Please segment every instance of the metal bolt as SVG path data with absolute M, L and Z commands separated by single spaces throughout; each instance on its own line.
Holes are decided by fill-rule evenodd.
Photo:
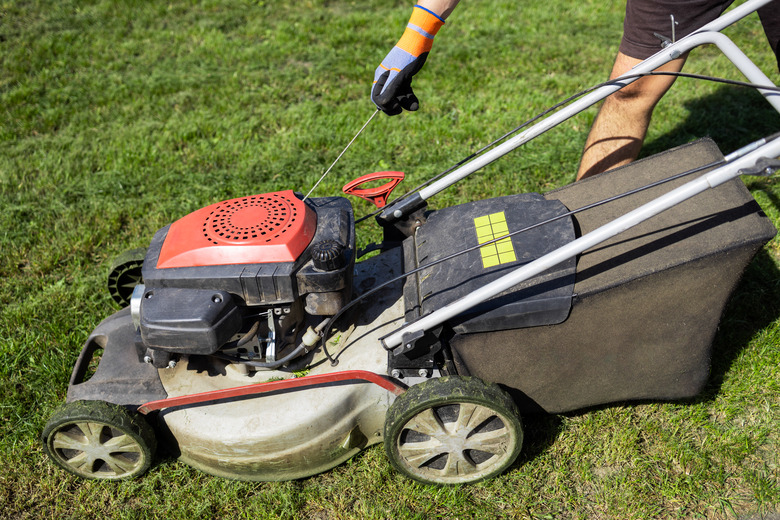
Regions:
M 393 369 L 391 372 L 391 376 L 395 378 L 401 378 L 402 376 L 401 371 L 398 369 Z
M 170 360 L 168 364 L 168 368 L 175 368 L 177 364 L 177 361 L 175 360 Z
M 152 363 L 152 359 L 151 356 L 147 356 L 149 355 L 145 356 L 144 356 L 143 360 L 146 364 L 150 364 Z
M 428 369 L 425 369 L 423 368 L 418 370 L 418 375 L 421 377 L 425 377 L 426 379 L 429 375 L 429 373 Z
M 401 210 L 395 210 L 393 214 L 394 217 L 396 218 L 400 218 L 404 215 L 403 214 Z

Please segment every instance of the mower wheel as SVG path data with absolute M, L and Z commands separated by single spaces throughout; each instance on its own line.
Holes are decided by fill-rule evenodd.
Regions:
M 385 450 L 393 467 L 403 474 L 426 484 L 459 484 L 475 482 L 498 475 L 514 462 L 522 448 L 523 432 L 519 412 L 511 397 L 496 385 L 486 383 L 477 378 L 448 376 L 416 384 L 394 401 L 386 416 L 384 438 Z
M 147 250 L 144 248 L 139 248 L 126 251 L 118 256 L 114 261 L 109 272 L 107 282 L 109 292 L 113 300 L 122 307 L 126 307 L 129 303 L 135 286 L 142 283 L 142 266 Z
M 42 436 L 44 451 L 57 465 L 78 476 L 89 479 L 117 480 L 136 477 L 144 473 L 151 466 L 156 448 L 156 438 L 153 430 L 143 418 L 130 412 L 121 406 L 100 401 L 76 401 L 64 405 L 57 410 L 45 427 Z

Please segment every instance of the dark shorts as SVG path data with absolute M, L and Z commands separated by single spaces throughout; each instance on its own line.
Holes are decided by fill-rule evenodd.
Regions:
M 662 49 L 662 39 L 654 35 L 656 33 L 672 40 L 672 14 L 675 22 L 674 37 L 679 39 L 693 32 L 721 15 L 731 4 L 734 0 L 627 0 L 624 24 L 624 32 L 619 51 L 628 56 L 637 59 L 645 59 Z M 772 49 L 777 57 L 780 38 L 780 0 L 775 0 L 758 11 Z M 780 56 L 777 64 L 780 68 Z

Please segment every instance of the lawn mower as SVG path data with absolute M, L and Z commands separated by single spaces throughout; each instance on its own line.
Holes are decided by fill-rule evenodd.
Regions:
M 771 174 L 780 166 L 780 137 L 771 135 L 723 157 L 714 141 L 703 139 L 550 192 L 513 194 L 431 211 L 426 202 L 430 197 L 674 58 L 705 42 L 717 45 L 779 112 L 780 91 L 720 30 L 771 0 L 750 0 L 695 33 L 668 46 L 624 76 L 600 86 L 409 195 L 387 204 L 388 195 L 404 176 L 397 172 L 370 173 L 346 185 L 345 192 L 375 201 L 384 239 L 372 256 L 359 262 L 352 204 L 343 196 L 311 197 L 290 190 L 235 198 L 202 208 L 157 231 L 147 249 L 130 251 L 117 259 L 109 274 L 109 293 L 123 308 L 100 323 L 88 338 L 71 373 L 66 403 L 52 415 L 42 434 L 43 448 L 55 464 L 83 478 L 120 479 L 139 476 L 151 466 L 160 443 L 189 465 L 220 477 L 265 481 L 303 478 L 333 468 L 368 446 L 382 442 L 392 466 L 406 476 L 430 484 L 462 484 L 496 476 L 512 465 L 523 447 L 522 413 L 558 413 L 627 400 L 673 400 L 697 395 L 707 382 L 714 335 L 722 312 L 746 265 L 776 231 L 738 177 Z

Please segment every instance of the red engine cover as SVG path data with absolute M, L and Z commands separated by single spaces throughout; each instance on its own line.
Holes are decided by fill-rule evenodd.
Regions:
M 223 201 L 200 209 L 178 220 L 171 225 L 161 249 L 157 265 L 158 268 L 291 262 L 295 261 L 311 242 L 316 230 L 317 220 L 315 212 L 289 190 Z

